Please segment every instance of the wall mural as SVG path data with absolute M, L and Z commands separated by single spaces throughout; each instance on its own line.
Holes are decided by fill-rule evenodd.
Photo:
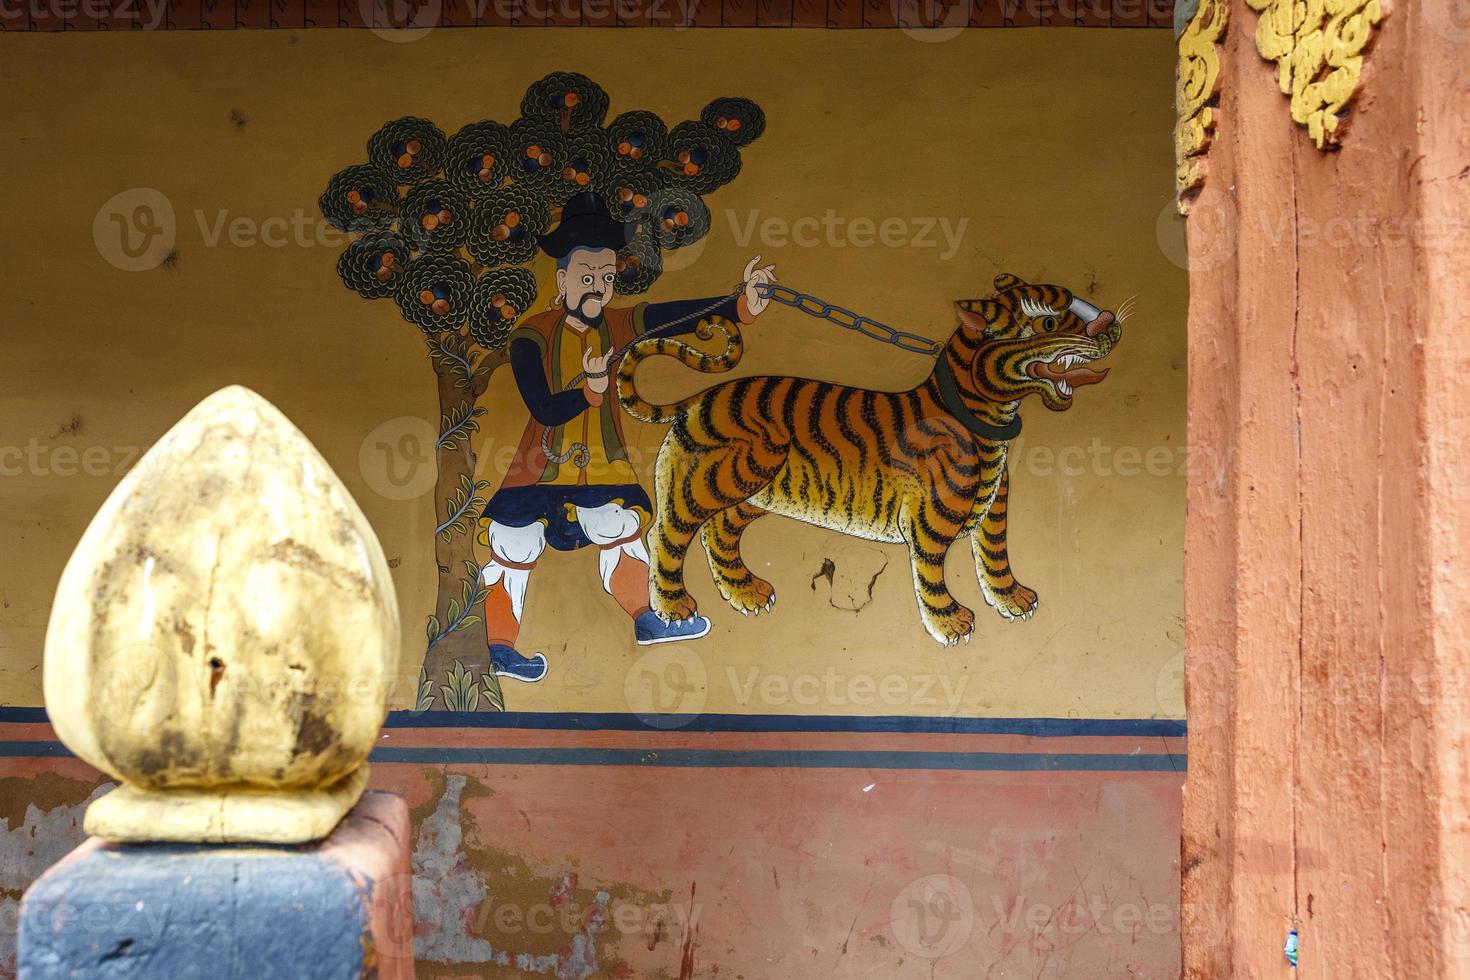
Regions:
M 773 611 L 775 591 L 741 559 L 740 534 L 756 519 L 771 512 L 859 538 L 907 546 L 921 625 L 941 645 L 971 639 L 975 616 L 947 590 L 942 562 L 955 540 L 969 538 L 984 600 L 1008 621 L 1028 620 L 1039 597 L 1012 575 L 1007 548 L 1007 446 L 1021 431 L 1020 404 L 1033 394 L 1053 412 L 1071 408 L 1075 388 L 1103 381 L 1108 369 L 1093 367 L 1119 343 L 1128 303 L 1111 313 L 1062 288 L 999 275 L 992 296 L 956 301 L 958 326 L 944 344 L 889 327 L 778 283 L 775 267 L 752 255 L 729 295 L 626 305 L 615 298 L 645 292 L 664 272 L 664 254 L 702 239 L 712 226 L 705 197 L 739 175 L 742 149 L 763 133 L 765 113 L 748 98 L 716 98 L 695 119 L 669 127 L 655 113 L 629 110 L 606 122 L 610 97 L 586 76 L 556 71 L 530 86 L 513 123 L 475 122 L 450 137 L 424 118 L 388 122 L 368 142 L 368 160 L 332 176 L 319 204 L 333 225 L 357 235 L 337 263 L 342 282 L 367 299 L 393 299 L 406 321 L 423 330 L 439 394 L 435 548 L 439 579 L 418 694 L 419 709 L 505 710 L 504 678 L 537 684 L 553 670 L 544 653 L 517 647 L 529 579 L 544 550 L 595 550 L 601 587 L 625 615 L 633 641 L 643 645 L 696 640 L 711 629 L 683 584 L 686 553 L 699 536 L 720 594 L 742 615 Z M 742 332 L 776 301 L 882 342 L 935 357 L 933 370 L 919 386 L 903 391 L 866 390 L 795 377 L 740 377 L 663 406 L 639 396 L 634 371 L 648 357 L 671 356 L 699 373 L 730 372 L 743 355 Z M 529 420 L 498 487 L 478 477 L 471 440 L 488 408 L 479 404 L 493 371 L 508 363 Z M 670 427 L 657 455 L 651 498 L 629 462 L 621 413 Z M 723 350 L 707 350 L 680 337 L 723 342 Z

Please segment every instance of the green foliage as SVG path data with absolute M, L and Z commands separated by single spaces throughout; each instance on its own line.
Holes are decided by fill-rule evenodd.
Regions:
M 447 542 L 457 533 L 467 533 L 474 514 L 478 513 L 485 505 L 487 498 L 481 494 L 489 488 L 489 481 L 477 480 L 472 482 L 468 476 L 462 475 L 460 479 L 460 486 L 445 502 L 445 518 L 436 529 L 436 535 L 442 540 Z
M 482 567 L 473 561 L 463 561 L 468 577 L 461 580 L 459 596 L 449 598 L 446 608 L 446 621 L 441 624 L 437 615 L 430 615 L 426 625 L 428 647 L 431 648 L 446 636 L 481 622 L 480 616 L 471 612 L 483 602 L 487 591 L 481 583 Z
M 488 412 L 483 406 L 475 406 L 471 401 L 466 401 L 441 416 L 441 430 L 437 442 L 437 448 L 446 451 L 457 451 L 460 447 L 460 440 L 467 440 L 470 433 L 479 431 L 478 419 Z
M 491 710 L 500 711 L 506 711 L 504 695 L 499 677 L 493 673 L 487 672 L 481 678 L 483 694 Z
M 454 388 L 472 391 L 493 371 L 493 366 L 483 355 L 470 351 L 468 338 L 458 334 L 447 334 L 425 338 L 431 360 L 442 369 L 455 372 Z
M 480 693 L 473 675 L 459 660 L 455 660 L 452 670 L 444 675 L 446 683 L 439 685 L 443 697 L 445 709 L 451 711 L 474 711 L 478 709 Z
M 433 683 L 428 677 L 426 669 L 421 668 L 415 710 L 423 711 L 431 709 L 436 699 L 433 692 Z

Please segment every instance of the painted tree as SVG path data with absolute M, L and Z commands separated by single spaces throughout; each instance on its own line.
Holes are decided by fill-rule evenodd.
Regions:
M 618 254 L 616 290 L 626 295 L 645 292 L 663 272 L 663 253 L 689 245 L 706 235 L 712 222 L 704 197 L 738 176 L 743 148 L 763 133 L 764 113 L 745 98 L 716 98 L 694 119 L 669 128 L 657 114 L 643 110 L 624 112 L 605 125 L 610 99 L 602 88 L 580 73 L 555 72 L 529 86 L 514 122 L 472 122 L 450 137 L 429 120 L 409 116 L 385 124 L 367 142 L 367 162 L 351 165 L 332 176 L 318 203 L 328 222 L 355 236 L 339 258 L 338 272 L 345 285 L 367 299 L 391 300 L 406 321 L 422 331 L 436 380 L 440 416 L 436 450 L 438 519 L 434 540 L 438 579 L 436 608 L 426 625 L 426 649 L 417 706 L 454 710 L 505 709 L 498 678 L 485 671 L 487 656 L 479 611 L 483 595 L 473 544 L 477 523 L 492 485 L 478 477 L 472 440 L 487 409 L 479 404 L 493 372 L 507 361 L 508 335 L 537 301 L 537 236 L 553 228 L 564 201 L 580 191 L 598 190 L 614 215 L 634 232 Z

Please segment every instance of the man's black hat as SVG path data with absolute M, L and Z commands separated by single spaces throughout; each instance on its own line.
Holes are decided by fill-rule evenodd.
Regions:
M 563 207 L 560 222 L 554 230 L 538 237 L 540 248 L 551 257 L 561 259 L 577 248 L 602 249 L 618 249 L 627 243 L 630 233 L 629 228 L 611 216 L 605 202 L 599 194 L 590 191 L 576 194 L 567 200 Z

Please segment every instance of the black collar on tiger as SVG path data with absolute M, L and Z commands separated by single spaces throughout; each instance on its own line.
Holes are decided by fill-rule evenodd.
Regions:
M 620 250 L 628 242 L 630 235 L 629 227 L 613 218 L 604 200 L 598 193 L 588 191 L 576 194 L 567 200 L 563 206 L 559 225 L 548 234 L 538 236 L 539 247 L 548 255 L 557 259 L 563 258 L 577 248 Z
M 1019 413 L 1005 426 L 997 426 L 980 418 L 965 405 L 958 389 L 956 380 L 945 356 L 942 352 L 936 363 L 935 375 L 942 402 L 947 410 L 970 432 L 997 441 L 1008 441 L 1018 436 L 1023 426 Z

